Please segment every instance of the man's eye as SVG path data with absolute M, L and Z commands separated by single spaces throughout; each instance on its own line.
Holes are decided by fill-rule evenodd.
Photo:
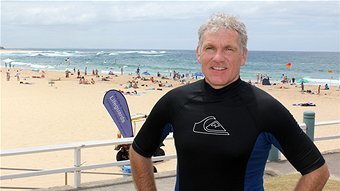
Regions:
M 205 50 L 209 50 L 210 51 L 215 49 L 212 47 L 206 47 Z

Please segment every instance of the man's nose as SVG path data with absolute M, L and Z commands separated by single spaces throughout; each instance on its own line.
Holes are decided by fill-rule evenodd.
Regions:
M 225 61 L 225 57 L 224 52 L 223 50 L 217 50 L 216 53 L 213 58 L 214 61 L 219 62 Z

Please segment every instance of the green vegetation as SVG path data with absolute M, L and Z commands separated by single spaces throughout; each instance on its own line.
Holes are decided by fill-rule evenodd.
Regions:
M 282 191 L 293 190 L 300 176 L 299 174 L 293 174 L 289 175 L 280 176 L 272 177 L 266 177 L 264 180 L 265 191 Z M 327 191 L 331 191 L 338 190 L 340 187 L 340 182 L 339 180 L 329 179 L 324 189 L 322 190 Z

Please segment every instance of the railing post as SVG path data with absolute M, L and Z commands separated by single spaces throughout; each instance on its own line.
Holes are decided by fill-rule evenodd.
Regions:
M 65 185 L 68 185 L 68 172 L 65 172 Z
M 269 153 L 268 159 L 266 160 L 273 161 L 278 161 L 279 159 L 279 154 L 280 154 L 278 149 L 273 145 L 271 145 L 271 149 Z
M 315 121 L 315 112 L 311 111 L 305 111 L 303 117 L 303 121 L 306 125 L 306 133 L 309 138 L 313 141 L 314 141 L 314 137 Z
M 74 149 L 74 166 L 76 167 L 80 167 L 81 165 L 81 147 L 78 147 Z M 75 188 L 79 188 L 81 184 L 81 172 L 80 170 L 76 170 L 75 172 L 74 170 L 74 186 Z

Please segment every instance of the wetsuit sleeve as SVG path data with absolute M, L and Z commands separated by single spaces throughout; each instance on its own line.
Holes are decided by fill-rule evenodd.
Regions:
M 136 136 L 132 145 L 132 146 L 136 152 L 145 157 L 151 157 L 155 151 L 160 145 L 162 141 L 161 139 L 163 130 L 167 124 L 169 124 L 171 120 L 171 114 L 173 114 L 173 105 L 171 102 L 171 92 L 162 97 L 156 104 L 153 108 L 149 115 Z
M 315 145 L 305 133 L 301 129 L 296 121 L 290 113 L 282 104 L 275 100 L 268 105 L 268 107 L 264 113 L 266 117 L 264 120 L 266 125 L 267 131 L 271 133 L 276 139 L 278 144 L 277 146 L 282 149 L 282 152 L 293 166 L 303 175 L 313 171 L 322 166 L 325 162 L 323 157 Z

